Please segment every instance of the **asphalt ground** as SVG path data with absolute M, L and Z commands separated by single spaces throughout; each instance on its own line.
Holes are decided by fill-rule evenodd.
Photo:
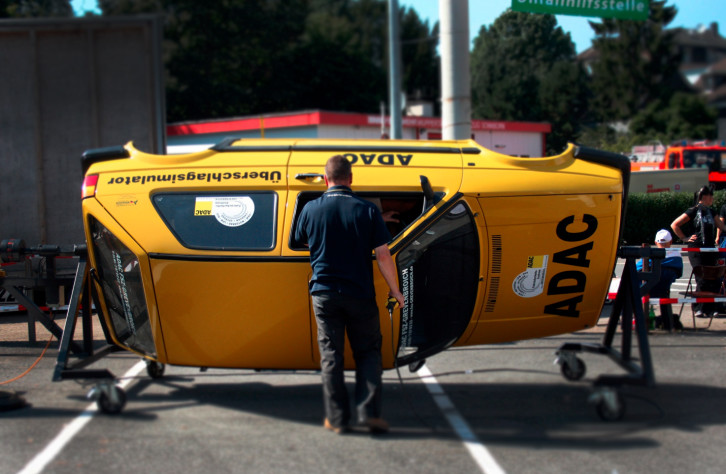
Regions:
M 554 352 L 565 342 L 597 343 L 602 340 L 606 319 L 588 331 L 515 343 L 448 350 L 428 360 L 425 369 L 414 375 L 403 367 L 400 380 L 395 370 L 384 373 L 384 414 L 393 427 L 389 434 L 377 437 L 359 429 L 340 437 L 323 429 L 320 381 L 317 372 L 264 372 L 167 367 L 165 377 L 153 381 L 144 370 L 133 376 L 123 377 L 140 359 L 129 352 L 115 353 L 94 364 L 93 368 L 109 368 L 126 386 L 128 402 L 120 415 L 101 415 L 85 395 L 93 385 L 71 381 L 51 382 L 59 345 L 55 340 L 35 367 L 26 376 L 0 387 L 0 391 L 16 393 L 28 403 L 24 408 L 0 412 L 0 472 L 78 473 L 83 472 L 303 472 L 389 473 L 397 472 L 634 473 L 723 472 L 722 446 L 726 440 L 726 409 L 722 405 L 726 391 L 723 373 L 726 338 L 726 318 L 716 318 L 707 330 L 708 319 L 693 319 L 687 304 L 681 317 L 684 332 L 650 331 L 648 339 L 655 367 L 656 387 L 623 386 L 626 412 L 622 421 L 602 422 L 590 400 L 594 381 L 602 374 L 624 374 L 609 358 L 594 354 L 580 354 L 588 369 L 583 380 L 566 382 L 554 361 Z M 48 340 L 48 332 L 37 323 L 38 343 L 29 344 L 23 315 L 1 315 L 0 320 L 0 383 L 18 376 L 38 359 Z

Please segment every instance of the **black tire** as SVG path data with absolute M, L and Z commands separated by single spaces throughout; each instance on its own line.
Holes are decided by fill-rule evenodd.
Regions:
M 106 414 L 117 414 L 122 411 L 126 403 L 126 395 L 124 390 L 118 387 L 113 387 L 111 390 L 115 391 L 115 398 L 118 398 L 115 402 L 103 391 L 100 392 L 97 401 L 97 405 L 100 411 Z
M 596 407 L 597 413 L 602 420 L 610 422 L 619 421 L 624 417 L 626 410 L 625 401 L 621 394 L 617 392 L 617 400 L 616 407 L 612 408 L 603 400 L 599 401 Z
M 575 362 L 574 366 L 573 366 L 567 362 L 563 362 L 561 365 L 561 372 L 565 379 L 572 381 L 577 381 L 583 378 L 586 372 L 586 366 L 583 360 L 575 356 Z
M 155 361 L 147 361 L 146 366 L 147 374 L 153 379 L 158 379 L 163 377 L 165 370 L 165 364 L 160 363 Z

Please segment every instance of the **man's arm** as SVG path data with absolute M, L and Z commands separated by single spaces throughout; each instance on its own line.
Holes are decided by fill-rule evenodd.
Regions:
M 401 307 L 405 307 L 404 298 L 398 287 L 395 266 L 389 249 L 386 244 L 384 244 L 375 248 L 376 260 L 381 273 L 389 287 L 389 296 L 394 297 L 398 302 Z
M 718 240 L 722 234 L 722 233 L 726 233 L 726 224 L 723 217 L 723 206 L 721 212 L 717 215 L 716 215 L 714 220 L 717 227 L 717 237 L 716 244 L 718 247 Z

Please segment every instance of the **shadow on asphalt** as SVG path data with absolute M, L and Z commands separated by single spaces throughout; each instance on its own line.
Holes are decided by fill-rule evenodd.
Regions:
M 536 447 L 540 449 L 561 448 L 589 450 L 606 449 L 630 449 L 658 446 L 657 431 L 667 429 L 694 432 L 704 431 L 708 426 L 726 424 L 726 410 L 720 403 L 726 396 L 726 389 L 693 384 L 661 384 L 654 388 L 625 387 L 622 392 L 626 401 L 626 415 L 622 421 L 606 422 L 599 419 L 594 406 L 587 403 L 592 391 L 589 383 L 499 383 L 485 384 L 447 383 L 439 378 L 440 384 L 479 440 L 486 444 Z M 121 414 L 108 416 L 134 421 L 147 422 L 157 420 L 161 411 L 215 407 L 301 424 L 320 425 L 322 418 L 321 388 L 316 374 L 316 382 L 285 386 L 273 385 L 260 382 L 238 383 L 205 383 L 195 376 L 168 376 L 158 380 L 142 377 L 128 389 L 129 404 Z M 384 414 L 393 427 L 386 437 L 394 439 L 423 438 L 457 439 L 423 384 L 388 381 L 384 389 Z M 27 418 L 72 415 L 66 410 L 38 409 L 29 408 L 3 413 L 3 417 Z

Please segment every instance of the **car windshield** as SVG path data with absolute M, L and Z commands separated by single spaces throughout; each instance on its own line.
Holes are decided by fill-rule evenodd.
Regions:
M 717 150 L 685 150 L 683 153 L 683 164 L 684 168 L 707 168 L 711 171 L 717 171 L 721 170 L 722 164 L 722 152 Z

